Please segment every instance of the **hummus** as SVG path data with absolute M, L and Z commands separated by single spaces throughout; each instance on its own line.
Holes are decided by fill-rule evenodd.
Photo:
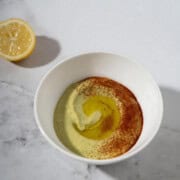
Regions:
M 54 113 L 54 127 L 58 137 L 64 145 L 72 151 L 84 157 L 96 159 L 103 159 L 115 157 L 128 151 L 136 142 L 141 132 L 143 122 L 141 109 L 135 97 L 127 88 L 116 82 L 107 78 L 97 77 L 91 77 L 69 86 L 59 100 Z

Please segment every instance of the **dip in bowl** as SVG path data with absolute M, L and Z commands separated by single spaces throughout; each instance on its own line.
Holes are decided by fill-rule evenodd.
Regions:
M 42 79 L 36 93 L 34 103 L 34 109 L 36 121 L 42 133 L 48 141 L 62 153 L 74 159 L 77 159 L 89 163 L 102 165 L 121 161 L 130 157 L 141 151 L 145 147 L 149 144 L 156 134 L 160 126 L 163 112 L 163 105 L 161 93 L 157 85 L 149 73 L 140 65 L 121 56 L 113 54 L 99 52 L 101 53 L 91 53 L 83 54 L 71 57 L 58 64 L 50 70 Z M 56 128 L 54 119 L 60 97 L 62 97 L 65 91 L 71 84 L 87 78 L 88 77 L 105 77 L 120 84 L 131 92 L 132 97 L 136 100 L 138 105 L 135 114 L 137 113 L 139 117 L 143 116 L 143 123 L 139 126 L 133 126 L 133 129 L 137 130 L 137 134 L 134 135 L 134 140 L 122 151 L 122 146 L 117 146 L 116 151 L 111 150 L 113 153 L 109 155 L 105 154 L 96 156 L 98 152 L 94 150 L 95 156 L 89 156 L 83 155 L 79 148 L 82 145 L 77 143 L 73 148 L 69 147 L 65 141 L 57 133 L 63 126 L 63 124 L 59 124 L 61 128 Z M 94 115 L 92 114 L 94 110 L 91 110 L 90 120 L 86 123 L 81 122 L 74 120 L 74 127 L 81 136 L 85 137 L 93 141 L 96 140 L 101 141 L 107 137 L 110 137 L 114 131 L 121 122 L 116 123 L 116 119 L 113 125 L 109 124 L 107 129 L 104 134 L 99 133 L 97 128 L 96 133 L 92 133 L 88 130 L 94 125 L 98 125 L 96 123 L 101 122 L 100 117 L 102 117 L 103 111 L 98 116 L 98 110 Z M 101 147 L 101 151 L 113 146 L 109 139 L 109 144 L 104 143 Z M 86 105 L 85 111 L 87 116 L 91 103 L 91 99 Z M 94 101 L 100 101 L 106 104 L 109 100 L 103 100 L 98 98 Z M 121 116 L 121 114 L 115 113 L 114 118 Z M 66 107 L 64 110 L 71 111 L 71 108 Z M 112 112 L 117 112 L 114 108 Z M 142 122 L 142 118 L 140 118 L 139 122 Z M 66 122 L 65 118 L 61 119 Z M 134 124 L 130 123 L 130 127 Z M 72 129 L 68 132 L 72 133 Z M 106 109 L 105 113 L 109 111 Z M 109 103 L 113 106 L 113 103 Z M 97 138 L 98 132 L 99 136 Z M 74 147 L 79 147 L 74 149 Z M 71 138 L 70 142 L 72 142 Z

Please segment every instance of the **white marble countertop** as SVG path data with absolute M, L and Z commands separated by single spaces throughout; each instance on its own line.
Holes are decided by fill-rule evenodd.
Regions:
M 36 32 L 37 36 L 37 45 L 34 53 L 30 58 L 20 63 L 16 64 L 0 59 L 0 180 L 52 180 L 63 179 L 112 180 L 116 179 L 131 180 L 145 179 L 148 180 L 179 180 L 180 176 L 180 62 L 180 1 L 176 0 L 152 0 L 148 1 L 134 0 L 113 0 L 109 1 L 101 0 L 56 0 L 52 1 L 48 0 L 0 0 L 0 21 L 12 17 L 19 17 L 28 21 Z M 87 51 L 111 51 L 134 59 L 142 64 L 150 71 L 161 88 L 164 100 L 165 109 L 163 121 L 162 125 L 158 134 L 150 145 L 136 156 L 118 164 L 103 166 L 98 166 L 88 165 L 68 158 L 64 156 L 47 143 L 40 133 L 35 123 L 33 112 L 33 97 L 37 86 L 42 76 L 46 73 L 49 68 L 69 55 L 81 53 Z

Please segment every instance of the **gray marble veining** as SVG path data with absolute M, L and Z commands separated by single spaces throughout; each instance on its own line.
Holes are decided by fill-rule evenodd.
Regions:
M 21 87 L 13 85 L 12 83 L 0 82 L 0 91 L 1 89 L 0 98 L 0 161 L 0 176 L 3 180 L 14 179 L 20 179 L 18 178 L 27 179 L 38 179 L 37 174 L 41 174 L 45 173 L 45 169 L 48 168 L 52 171 L 48 176 L 44 174 L 45 179 L 53 177 L 57 177 L 57 173 L 60 175 L 64 170 L 62 169 L 67 167 L 69 175 L 67 177 L 71 175 L 79 177 L 84 177 L 88 176 L 88 166 L 77 162 L 70 162 L 70 164 L 66 162 L 67 160 L 62 157 L 61 158 L 61 154 L 52 148 L 41 135 L 35 123 L 33 112 L 33 97 L 32 93 Z M 79 167 L 80 169 L 75 170 L 71 167 L 71 163 L 75 167 Z M 54 175 L 53 171 L 56 172 Z M 63 163 L 59 162 L 63 161 Z

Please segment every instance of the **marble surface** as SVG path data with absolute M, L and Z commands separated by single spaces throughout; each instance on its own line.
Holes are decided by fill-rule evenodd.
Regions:
M 31 57 L 24 61 L 16 64 L 0 59 L 0 180 L 37 180 L 41 179 L 45 180 L 66 179 L 91 180 L 96 179 L 113 180 L 117 179 L 130 180 L 146 179 L 147 180 L 179 180 L 180 176 L 180 79 L 180 20 L 180 1 L 176 0 L 152 0 L 148 1 L 136 0 L 132 1 L 114 0 L 109 1 L 99 0 L 80 0 L 76 1 L 72 0 L 56 0 L 52 1 L 34 0 L 0 0 L 0 20 L 15 17 L 23 18 L 29 22 L 35 31 L 37 36 L 37 45 L 35 51 Z M 88 51 L 111 51 L 132 58 L 144 65 L 152 74 L 159 85 L 163 94 L 165 109 L 163 121 L 162 125 L 156 137 L 148 147 L 137 155 L 123 162 L 116 164 L 104 166 L 95 166 L 69 159 L 53 148 L 41 135 L 35 123 L 33 112 L 33 97 L 38 84 L 41 78 L 54 64 L 71 55 Z

